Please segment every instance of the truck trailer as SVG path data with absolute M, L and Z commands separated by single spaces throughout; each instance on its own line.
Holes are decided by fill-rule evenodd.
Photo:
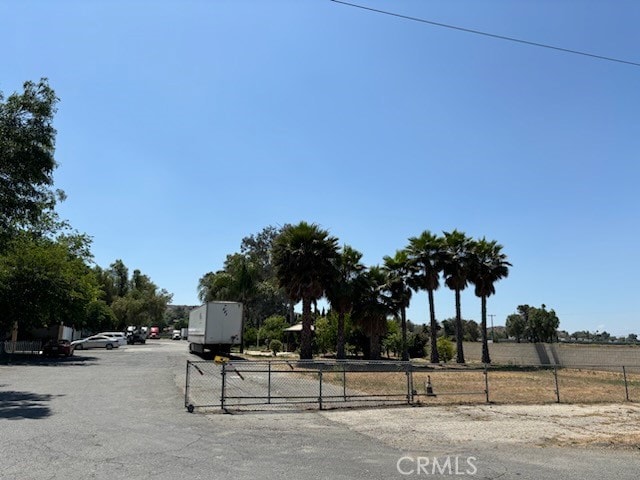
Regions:
M 241 345 L 242 339 L 242 329 L 243 307 L 242 303 L 236 302 L 213 301 L 191 310 L 189 315 L 188 338 L 190 352 L 203 354 L 207 350 L 215 354 L 228 354 L 233 345 Z

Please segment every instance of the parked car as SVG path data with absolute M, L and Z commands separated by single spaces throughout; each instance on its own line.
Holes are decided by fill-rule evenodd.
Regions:
M 43 347 L 42 354 L 45 356 L 56 356 L 63 355 L 67 357 L 73 355 L 74 347 L 69 340 L 49 340 Z
M 172 340 L 181 340 L 181 331 L 179 330 L 175 330 L 174 328 L 172 335 Z
M 117 339 L 120 346 L 127 344 L 127 340 L 126 336 L 124 332 L 103 332 L 96 334 L 98 335 L 102 335 L 116 338 Z
M 72 342 L 71 343 L 76 350 L 80 350 L 94 348 L 105 348 L 108 350 L 119 347 L 119 343 L 116 338 L 103 335 L 96 335 L 90 337 Z

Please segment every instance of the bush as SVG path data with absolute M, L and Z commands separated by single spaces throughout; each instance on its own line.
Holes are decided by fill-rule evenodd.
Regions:
M 258 330 L 254 327 L 245 327 L 244 332 L 243 339 L 245 347 L 252 346 L 256 345 L 257 341 Z
M 440 361 L 447 362 L 453 358 L 456 352 L 453 342 L 449 338 L 445 337 L 440 337 L 437 341 L 437 348 Z
M 273 339 L 269 344 L 269 348 L 273 353 L 274 356 L 276 356 L 278 352 L 282 350 L 283 345 L 281 341 L 276 339 Z

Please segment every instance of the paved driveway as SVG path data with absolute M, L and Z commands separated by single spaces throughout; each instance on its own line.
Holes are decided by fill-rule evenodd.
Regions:
M 109 351 L 95 350 L 80 352 L 70 359 L 29 364 L 0 365 L 0 480 L 76 479 L 352 479 L 428 478 L 439 472 L 446 476 L 473 476 L 477 478 L 562 479 L 602 478 L 636 479 L 640 464 L 637 452 L 556 448 L 530 448 L 493 444 L 469 446 L 439 442 L 406 451 L 351 427 L 335 412 L 216 414 L 211 415 L 189 414 L 184 410 L 182 388 L 187 354 L 185 342 L 156 341 Z M 381 419 L 390 410 L 378 410 Z

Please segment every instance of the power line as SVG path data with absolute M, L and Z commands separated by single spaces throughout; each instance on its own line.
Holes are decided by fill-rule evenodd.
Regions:
M 481 31 L 433 21 L 416 17 L 409 16 L 356 4 L 340 0 L 330 0 L 333 2 L 360 9 L 408 20 L 414 21 L 440 27 L 493 38 L 542 48 L 550 49 L 567 53 L 589 57 L 607 61 L 614 62 L 640 67 L 640 63 L 594 54 L 536 42 Z

